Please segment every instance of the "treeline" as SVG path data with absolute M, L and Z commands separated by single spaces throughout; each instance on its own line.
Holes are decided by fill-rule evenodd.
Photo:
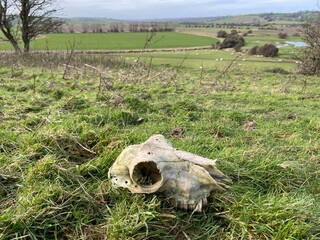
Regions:
M 91 23 L 93 24 L 88 23 L 74 24 L 67 23 L 57 29 L 56 33 L 103 33 L 112 32 L 116 33 L 125 32 L 175 32 L 175 24 L 171 23 L 115 23 L 105 24 Z
M 185 27 L 188 28 L 221 28 L 226 29 L 224 28 L 237 29 L 241 29 L 246 28 L 255 27 L 261 30 L 278 30 L 277 26 L 275 23 L 269 24 L 271 23 L 261 23 L 257 22 L 259 23 L 226 23 L 206 24 L 197 23 L 191 24 L 185 24 Z M 285 24 L 280 27 L 301 27 L 301 24 Z
M 170 23 L 150 23 L 152 24 L 144 23 L 138 23 L 134 24 L 129 24 L 129 32 L 174 32 L 175 30 L 175 25 Z
M 255 23 L 211 23 L 207 24 L 195 23 L 184 23 L 187 28 L 241 28 L 245 26 L 252 27 L 258 27 L 263 26 L 265 27 L 270 25 L 268 24 L 263 24 L 258 21 Z

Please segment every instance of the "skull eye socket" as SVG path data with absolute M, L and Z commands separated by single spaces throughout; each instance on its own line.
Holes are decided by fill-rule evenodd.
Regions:
M 133 180 L 139 184 L 141 186 L 151 186 L 161 181 L 162 180 L 162 176 L 155 162 L 141 162 L 136 165 L 134 169 L 135 173 Z

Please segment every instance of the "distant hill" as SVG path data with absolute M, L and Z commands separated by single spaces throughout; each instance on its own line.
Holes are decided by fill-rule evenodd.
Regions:
M 202 17 L 196 18 L 192 17 L 188 18 L 176 18 L 154 19 L 145 19 L 141 20 L 131 19 L 121 19 L 99 18 L 83 17 L 71 18 L 67 18 L 66 22 L 70 24 L 81 24 L 85 23 L 90 24 L 105 24 L 125 22 L 129 23 L 136 22 L 166 22 L 188 24 L 201 24 L 205 23 L 228 24 L 232 23 L 243 24 L 258 24 L 256 23 L 264 24 L 272 22 L 279 21 L 291 22 L 295 23 L 299 22 L 304 18 L 309 15 L 319 13 L 315 11 L 301 11 L 303 12 L 289 13 L 265 13 L 249 14 L 229 16 L 207 17 Z
M 195 23 L 201 23 L 208 22 L 220 19 L 224 17 L 202 17 L 194 18 L 190 17 L 192 18 L 170 18 L 156 19 L 152 19 L 134 20 L 135 19 L 129 20 L 123 20 L 121 21 L 132 22 L 163 22 L 180 23 L 192 22 Z
M 269 13 L 251 14 L 239 15 L 229 16 L 225 16 L 217 18 L 206 21 L 201 22 L 203 23 L 210 24 L 255 24 L 253 25 L 259 24 L 263 25 L 264 24 L 274 24 L 279 23 L 294 24 L 298 24 L 302 22 L 300 21 L 306 18 L 306 17 L 320 12 L 310 11 L 303 11 L 305 12 L 289 13 Z M 198 22 L 194 22 L 192 23 L 196 23 Z
M 107 18 L 102 18 L 84 17 L 77 17 L 73 18 L 67 18 L 65 19 L 66 23 L 71 24 L 84 24 L 82 23 L 91 24 L 109 24 L 111 23 L 120 22 L 120 20 L 113 19 Z

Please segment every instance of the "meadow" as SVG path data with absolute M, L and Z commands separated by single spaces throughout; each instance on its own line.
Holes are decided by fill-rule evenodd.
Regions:
M 91 33 L 69 33 L 67 34 L 49 34 L 41 36 L 32 42 L 31 46 L 33 50 L 68 50 L 72 49 L 81 50 L 115 50 L 142 49 L 147 41 L 151 34 L 145 33 L 103 33 L 99 34 Z M 158 32 L 152 39 L 152 43 L 147 46 L 150 48 L 170 48 L 208 46 L 217 41 L 215 38 L 199 36 L 189 34 L 170 32 Z M 7 41 L 0 43 L 0 50 L 11 50 L 12 48 Z
M 104 55 L 47 53 L 18 56 L 5 53 L 0 54 L 0 239 L 200 239 L 320 239 L 320 146 L 319 79 L 315 77 L 298 75 L 296 62 L 290 58 L 263 58 L 230 51 L 213 50 L 183 51 Z M 143 142 L 153 134 L 162 134 L 178 148 L 212 159 L 217 159 L 217 167 L 232 180 L 227 191 L 210 196 L 209 205 L 202 213 L 188 212 L 170 207 L 161 195 L 135 195 L 123 190 L 114 191 L 107 176 L 109 168 L 123 149 L 129 145 Z

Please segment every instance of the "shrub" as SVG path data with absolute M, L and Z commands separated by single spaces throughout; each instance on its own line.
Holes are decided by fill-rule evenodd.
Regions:
M 238 34 L 238 31 L 236 30 L 231 30 L 231 34 Z
M 260 47 L 256 46 L 252 48 L 251 48 L 248 53 L 250 55 L 257 55 L 258 53 L 258 48 Z
M 239 43 L 234 46 L 234 50 L 237 52 L 241 52 L 240 51 L 242 47 L 242 44 Z
M 256 46 L 250 49 L 249 52 L 250 55 L 263 55 L 265 57 L 273 57 L 277 56 L 279 49 L 275 46 L 271 44 L 265 44 L 265 45 L 260 47 Z
M 220 47 L 221 49 L 226 48 L 232 48 L 236 46 L 237 45 L 243 46 L 245 45 L 245 41 L 243 37 L 238 34 L 227 34 L 226 38 L 224 40 L 220 45 Z
M 227 32 L 223 30 L 221 30 L 217 32 L 217 37 L 220 38 L 225 38 L 227 36 Z
M 279 38 L 281 39 L 285 39 L 289 36 L 288 35 L 287 33 L 283 33 L 281 31 L 278 35 Z
M 259 55 L 263 55 L 265 57 L 273 57 L 277 56 L 279 49 L 275 46 L 272 44 L 265 44 L 265 45 L 258 48 L 258 53 Z
M 303 39 L 307 46 L 307 47 L 301 49 L 301 53 L 297 56 L 300 61 L 299 67 L 300 73 L 308 75 L 316 75 L 320 76 L 320 40 L 319 42 L 320 36 L 320 13 L 317 13 L 316 15 L 309 17 L 303 25 L 303 32 L 304 36 Z

